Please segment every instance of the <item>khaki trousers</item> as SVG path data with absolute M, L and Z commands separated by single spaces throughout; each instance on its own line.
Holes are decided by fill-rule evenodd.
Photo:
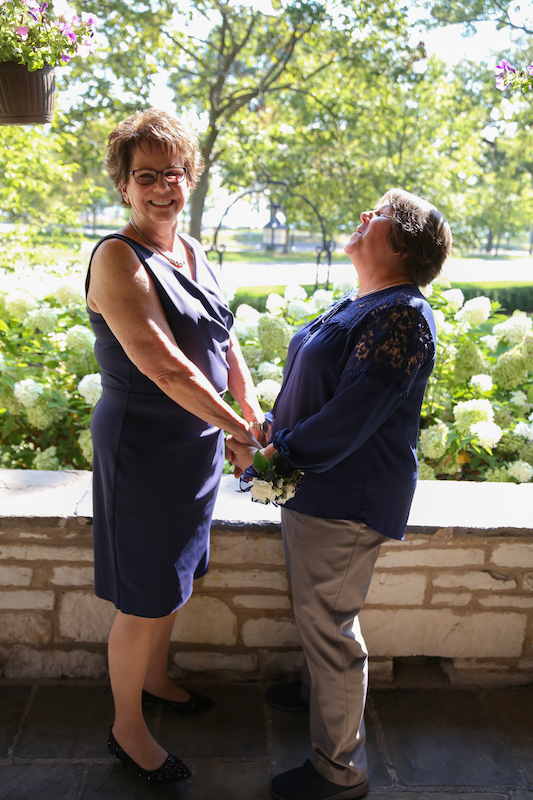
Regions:
M 326 779 L 343 786 L 354 785 L 367 779 L 364 715 L 368 678 L 368 655 L 357 617 L 363 607 L 381 545 L 387 538 L 358 521 L 315 518 L 282 508 L 282 530 L 286 561 L 291 583 L 295 618 L 298 625 L 305 657 L 302 680 L 310 692 L 310 728 L 315 767 Z

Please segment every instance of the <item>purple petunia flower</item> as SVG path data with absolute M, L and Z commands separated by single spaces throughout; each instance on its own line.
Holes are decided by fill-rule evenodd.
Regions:
M 502 62 L 496 66 L 495 71 L 495 75 L 505 75 L 507 72 L 516 73 L 515 69 L 507 60 L 502 60 Z
M 500 76 L 496 78 L 496 88 L 502 91 L 505 90 L 506 86 L 506 82 L 504 77 Z
M 533 76 L 533 63 L 529 65 L 528 68 L 529 73 Z
M 35 20 L 33 21 L 38 21 L 39 19 L 39 13 L 36 11 L 32 9 L 28 8 L 28 12 L 30 16 Z
M 71 56 L 68 54 L 64 53 L 61 57 L 62 62 L 66 64 L 67 63 L 71 61 Z
M 29 30 L 28 26 L 16 26 L 15 29 L 17 33 L 23 41 L 27 38 Z
M 43 14 L 48 7 L 48 3 L 47 2 L 43 2 L 39 9 L 41 14 Z

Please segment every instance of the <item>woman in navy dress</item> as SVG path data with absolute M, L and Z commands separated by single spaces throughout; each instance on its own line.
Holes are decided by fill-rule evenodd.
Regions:
M 108 747 L 124 764 L 133 765 L 140 777 L 155 782 L 177 781 L 190 776 L 187 766 L 157 744 L 145 724 L 141 702 L 161 702 L 186 715 L 211 707 L 210 699 L 176 687 L 167 676 L 168 648 L 176 611 L 190 598 L 194 578 L 204 575 L 208 566 L 210 521 L 222 471 L 224 452 L 223 429 L 242 444 L 257 445 L 252 429 L 259 430 L 264 420 L 250 376 L 231 328 L 233 319 L 199 242 L 177 231 L 178 219 L 203 168 L 196 135 L 176 117 L 151 108 L 121 122 L 109 136 L 106 166 L 126 206 L 131 209 L 131 221 L 118 232 L 101 240 L 93 252 L 87 278 L 87 301 L 91 324 L 96 336 L 95 352 L 102 371 L 102 396 L 93 413 L 95 590 L 98 596 L 114 603 L 118 610 L 109 639 L 109 671 L 115 706 L 115 721 L 109 732 Z M 244 419 L 222 400 L 227 388 L 240 405 Z
M 345 248 L 358 274 L 359 287 L 293 336 L 289 349 L 283 385 L 273 410 L 271 442 L 263 452 L 268 459 L 275 452 L 304 473 L 297 492 L 282 508 L 282 533 L 293 598 L 293 606 L 305 656 L 301 682 L 269 687 L 266 702 L 281 710 L 309 710 L 313 759 L 272 779 L 273 795 L 280 800 L 350 800 L 364 796 L 368 790 L 364 719 L 367 682 L 367 649 L 358 623 L 382 542 L 403 538 L 417 477 L 416 447 L 423 393 L 435 362 L 436 336 L 432 310 L 419 289 L 437 276 L 451 248 L 451 230 L 440 212 L 425 200 L 395 188 L 380 199 L 373 211 L 361 213 L 361 221 Z M 254 448 L 227 440 L 235 464 L 250 475 Z

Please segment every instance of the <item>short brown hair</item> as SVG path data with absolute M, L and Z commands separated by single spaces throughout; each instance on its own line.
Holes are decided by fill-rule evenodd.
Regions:
M 443 215 L 433 205 L 423 198 L 400 189 L 392 188 L 378 201 L 376 208 L 385 205 L 390 205 L 393 210 L 393 222 L 388 233 L 388 240 L 395 253 L 407 254 L 406 267 L 415 283 L 420 286 L 425 286 L 436 278 L 450 253 L 452 244 L 452 235 L 450 227 Z
M 145 142 L 171 154 L 179 153 L 183 158 L 191 188 L 196 185 L 204 169 L 204 161 L 199 151 L 199 143 L 197 134 L 178 117 L 158 109 L 151 108 L 144 111 L 138 111 L 118 124 L 108 137 L 108 151 L 105 160 L 105 166 L 116 188 L 120 193 L 120 185 L 127 182 L 133 150 L 137 147 L 141 148 Z

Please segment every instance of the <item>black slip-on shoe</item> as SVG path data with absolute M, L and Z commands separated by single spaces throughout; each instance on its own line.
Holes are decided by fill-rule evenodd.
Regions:
M 369 787 L 369 781 L 364 781 L 352 786 L 341 786 L 330 781 L 321 775 L 312 764 L 309 759 L 302 766 L 280 774 L 273 779 L 271 785 L 272 794 L 278 800 L 354 800 L 367 794 Z
M 309 703 L 301 694 L 302 681 L 296 681 L 294 682 L 274 685 L 268 688 L 265 693 L 266 701 L 269 705 L 275 709 L 294 712 L 303 711 L 309 711 Z

